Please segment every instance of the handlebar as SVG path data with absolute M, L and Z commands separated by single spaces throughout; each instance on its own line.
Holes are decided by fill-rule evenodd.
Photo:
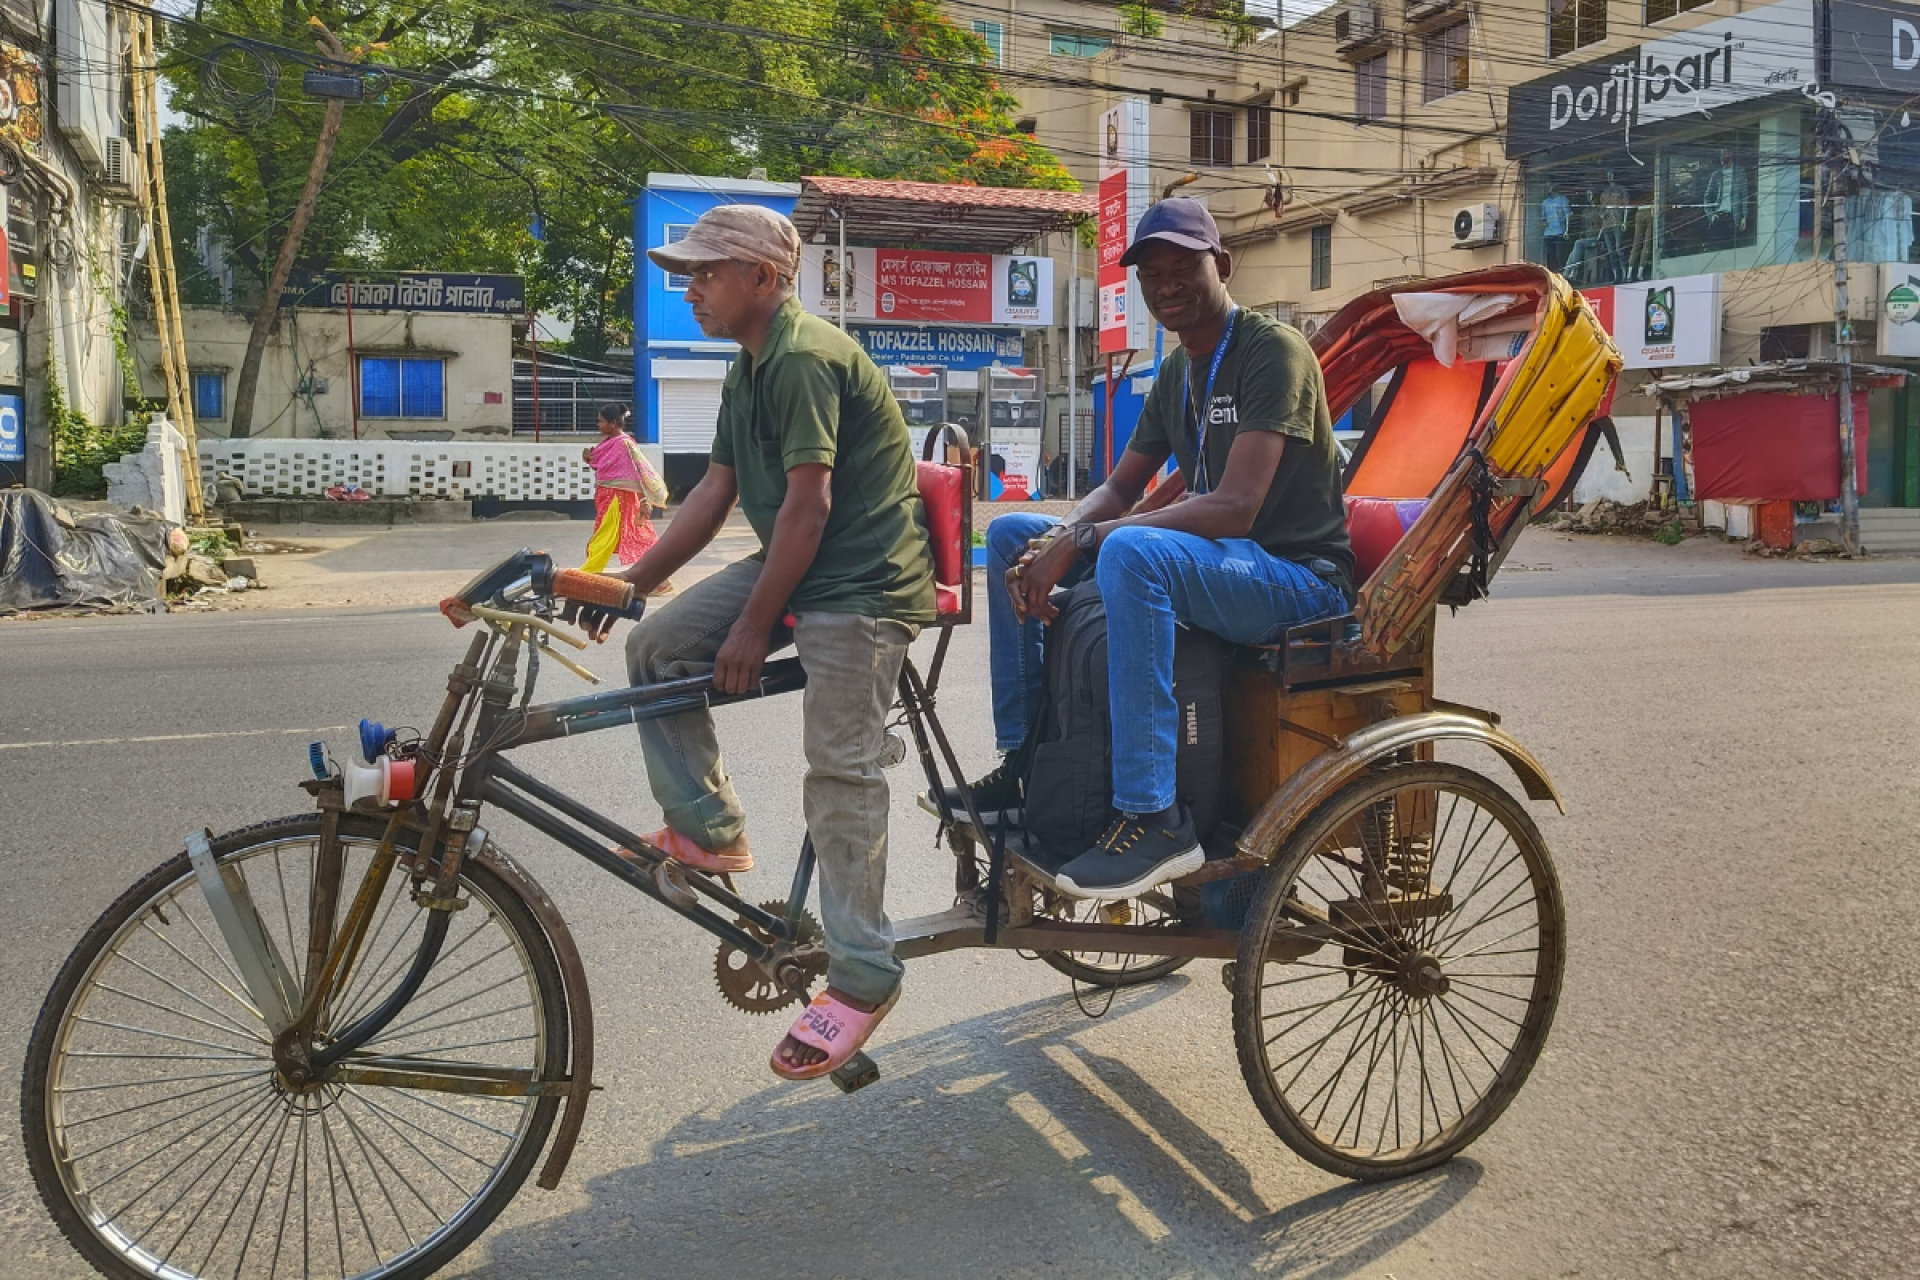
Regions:
M 549 590 L 554 597 L 609 609 L 624 616 L 638 616 L 632 612 L 636 594 L 632 585 L 623 579 L 576 569 L 562 569 L 552 574 Z
M 556 569 L 551 555 L 524 548 L 479 574 L 456 594 L 440 601 L 440 610 L 457 628 L 475 620 L 474 607 L 483 606 L 500 609 L 524 609 L 529 598 L 569 605 L 566 616 L 570 622 L 581 606 L 606 611 L 614 616 L 636 621 L 644 614 L 645 597 L 636 597 L 632 585 L 619 578 L 572 569 Z

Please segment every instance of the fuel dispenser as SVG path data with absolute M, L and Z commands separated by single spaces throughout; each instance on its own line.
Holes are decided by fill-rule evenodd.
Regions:
M 889 366 L 888 371 L 889 385 L 900 406 L 911 435 L 915 459 L 919 457 L 928 430 L 948 420 L 946 369 L 936 366 Z
M 989 500 L 1028 501 L 1037 496 L 1046 400 L 1042 369 L 1026 367 L 993 367 L 982 371 L 987 429 L 984 447 L 989 451 L 987 493 Z

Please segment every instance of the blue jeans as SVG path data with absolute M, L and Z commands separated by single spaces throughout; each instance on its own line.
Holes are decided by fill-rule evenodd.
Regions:
M 1187 624 L 1237 644 L 1273 644 L 1290 626 L 1344 612 L 1350 605 L 1342 591 L 1302 565 L 1273 556 L 1248 539 L 1214 540 L 1175 531 L 1135 526 L 1116 530 L 1105 539 L 1094 571 L 1108 615 L 1109 686 L 1115 806 L 1125 813 L 1155 813 L 1172 805 L 1176 800 L 1175 761 L 1178 708 L 1172 693 L 1175 624 Z M 1017 621 L 1003 586 L 1004 574 L 1032 538 L 1056 521 L 1041 516 L 1014 513 L 994 520 L 987 530 L 989 623 L 996 744 L 1002 751 L 1019 747 L 1044 689 L 1040 623 Z

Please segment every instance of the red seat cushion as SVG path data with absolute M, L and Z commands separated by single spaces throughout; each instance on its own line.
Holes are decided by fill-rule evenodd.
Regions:
M 963 539 L 966 498 L 963 468 L 923 461 L 917 464 L 917 487 L 924 506 L 932 552 L 938 612 L 944 616 L 960 612 L 960 584 L 968 571 L 967 552 Z
M 1363 584 L 1371 576 L 1426 508 L 1427 500 L 1368 497 L 1349 494 L 1344 499 L 1347 515 L 1347 525 L 1355 561 L 1355 585 Z

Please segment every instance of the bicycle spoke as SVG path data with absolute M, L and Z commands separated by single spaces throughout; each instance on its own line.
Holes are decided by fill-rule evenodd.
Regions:
M 28 1058 L 44 1063 L 45 1148 L 56 1174 L 39 1179 L 50 1201 L 64 1199 L 87 1230 L 136 1274 L 240 1280 L 388 1275 L 403 1256 L 422 1273 L 446 1265 L 459 1224 L 492 1217 L 527 1174 L 527 1150 L 543 1141 L 560 1105 L 557 1097 L 413 1091 L 320 1080 L 297 1086 L 276 1073 L 274 1044 L 202 899 L 194 867 L 182 859 L 146 900 L 115 904 L 112 927 L 68 960 L 80 975 Z M 564 1073 L 550 1031 L 563 990 L 534 923 L 502 893 L 496 875 L 479 860 L 461 872 L 459 894 L 474 908 L 456 917 L 429 979 L 372 1046 L 347 1060 L 415 1062 L 421 1072 L 522 1080 Z M 217 856 L 220 872 L 244 885 L 267 938 L 303 991 L 318 976 L 305 934 L 313 927 L 318 817 L 285 822 L 303 828 L 292 838 L 267 837 Z M 414 957 L 426 921 L 402 876 L 369 905 L 357 972 L 326 997 L 321 1009 L 367 1011 L 389 996 Z M 352 815 L 343 819 L 343 881 L 374 866 L 372 824 Z
M 244 1030 L 232 1030 L 210 1020 L 196 1016 L 110 985 L 104 982 L 96 984 L 98 990 L 116 995 L 155 1010 L 208 1028 L 222 1034 L 236 1035 L 253 1045 L 269 1045 L 267 1038 L 256 1033 Z

